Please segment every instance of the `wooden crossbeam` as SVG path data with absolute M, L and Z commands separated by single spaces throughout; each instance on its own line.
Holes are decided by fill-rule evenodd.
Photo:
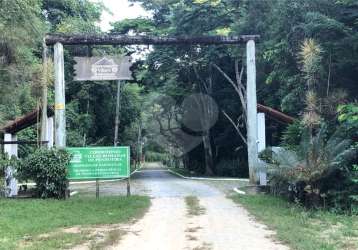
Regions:
M 266 114 L 276 120 L 282 123 L 286 124 L 290 124 L 294 122 L 295 120 L 296 119 L 292 117 L 279 111 L 269 107 L 265 106 L 261 104 L 257 104 L 257 108 L 259 112 L 262 112 Z
M 36 109 L 31 112 L 24 115 L 25 116 L 20 117 L 13 121 L 2 127 L 0 127 L 0 132 L 3 133 L 9 133 L 14 134 L 20 131 L 37 123 L 41 112 L 41 108 L 40 110 Z M 53 107 L 49 106 L 47 110 L 49 116 L 53 116 L 54 112 Z
M 50 141 L 39 141 L 41 142 L 35 141 L 0 141 L 0 145 L 35 145 L 39 143 L 42 144 L 46 144 Z
M 65 45 L 199 45 L 197 44 L 208 45 L 235 44 L 245 43 L 250 40 L 258 40 L 260 35 L 254 35 L 228 36 L 194 36 L 196 37 L 189 36 L 167 37 L 145 36 L 130 36 L 126 35 L 106 34 L 80 34 L 76 35 L 54 34 L 47 34 L 45 38 L 46 45 L 53 45 L 57 43 L 61 43 Z

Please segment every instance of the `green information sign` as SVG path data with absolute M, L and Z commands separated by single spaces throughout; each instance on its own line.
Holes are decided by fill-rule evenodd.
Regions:
M 69 168 L 68 178 L 74 180 L 97 179 L 108 179 L 125 178 L 129 177 L 130 173 L 130 147 L 77 147 L 75 148 L 67 148 L 68 152 L 72 154 L 72 159 L 70 163 Z

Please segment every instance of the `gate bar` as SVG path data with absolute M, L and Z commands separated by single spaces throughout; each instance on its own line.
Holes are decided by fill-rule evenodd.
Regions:
M 64 45 L 192 45 L 196 44 L 209 45 L 232 44 L 236 44 L 245 43 L 250 40 L 258 40 L 260 36 L 258 35 L 225 36 L 198 36 L 194 37 L 190 36 L 166 37 L 148 36 L 133 36 L 113 34 L 89 34 L 91 35 L 83 34 L 74 35 L 56 34 L 47 34 L 45 38 L 46 45 L 53 45 L 57 43 L 60 43 Z

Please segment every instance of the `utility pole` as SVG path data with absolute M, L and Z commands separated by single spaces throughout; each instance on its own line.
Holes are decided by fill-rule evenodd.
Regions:
M 48 91 L 47 84 L 48 73 L 47 68 L 48 64 L 47 57 L 47 46 L 44 39 L 43 44 L 42 63 L 43 63 L 42 80 L 42 95 L 41 100 L 42 102 L 41 107 L 42 105 L 41 114 L 41 131 L 40 136 L 41 134 L 40 140 L 41 142 L 46 141 L 48 140 L 48 129 L 47 118 L 48 120 L 47 109 L 48 104 L 47 95 Z M 42 143 L 40 143 L 41 148 L 43 146 Z
M 250 39 L 247 43 L 247 105 L 247 139 L 248 153 L 249 175 L 251 184 L 255 184 L 257 179 L 256 176 L 256 170 L 258 163 L 258 159 L 257 138 L 258 140 L 257 131 L 257 105 L 256 82 L 256 74 L 255 51 L 255 41 Z
M 143 144 L 142 139 L 142 119 L 140 118 L 138 125 L 138 130 L 137 147 L 137 161 L 139 165 L 139 167 L 140 167 L 142 159 L 142 142 Z
M 56 43 L 54 46 L 54 58 L 55 80 L 55 140 L 56 148 L 63 149 L 66 147 L 66 128 L 65 105 L 65 89 L 64 66 L 64 60 L 63 45 L 60 43 Z
M 120 123 L 119 119 L 120 107 L 121 89 L 121 80 L 118 80 L 117 83 L 117 99 L 116 106 L 115 123 L 114 140 L 114 146 L 118 146 L 118 137 L 119 123 Z
M 114 141 L 114 145 L 115 147 L 118 146 L 119 142 L 118 137 L 119 124 L 120 122 L 119 118 L 121 106 L 120 104 L 121 98 L 121 80 L 118 80 L 117 83 L 117 94 L 116 107 L 115 122 Z M 127 184 L 127 196 L 129 196 L 131 195 L 130 184 L 130 173 L 129 176 L 126 180 Z

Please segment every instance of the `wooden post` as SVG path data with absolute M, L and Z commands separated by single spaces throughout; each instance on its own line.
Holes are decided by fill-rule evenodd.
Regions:
M 257 142 L 257 106 L 256 83 L 256 73 L 255 50 L 255 41 L 250 39 L 247 43 L 247 96 L 247 137 L 248 155 L 249 175 L 251 184 L 256 184 L 256 180 L 255 169 L 257 166 L 258 161 Z
M 130 180 L 130 177 L 128 177 L 127 180 L 127 197 L 131 196 Z
M 48 75 L 47 66 L 47 47 L 44 38 L 43 45 L 43 51 L 42 58 L 43 62 L 42 83 L 42 95 L 41 99 L 42 102 L 41 107 L 42 105 L 41 114 L 41 141 L 45 141 L 48 140 L 48 134 L 47 105 L 48 104 L 47 97 L 48 90 L 47 87 L 47 73 Z M 44 145 L 40 144 L 41 148 L 42 147 L 47 145 Z
M 137 158 L 136 160 L 139 165 L 140 168 L 142 161 L 142 150 L 143 152 L 142 145 L 143 147 L 142 142 L 142 121 L 141 116 L 139 122 L 138 126 L 138 130 L 137 147 Z M 136 168 L 136 163 L 135 165 L 135 170 Z
M 96 179 L 96 199 L 99 199 L 99 191 L 100 193 L 99 188 L 99 179 Z
M 65 89 L 64 68 L 64 64 L 63 45 L 60 43 L 56 43 L 54 46 L 54 57 L 55 79 L 55 144 L 57 148 L 66 148 L 66 129 L 65 106 Z
M 117 82 L 117 94 L 116 107 L 115 124 L 114 144 L 114 146 L 116 146 L 118 145 L 118 133 L 119 125 L 120 119 L 119 121 L 120 106 L 121 88 L 121 82 L 119 79 Z

